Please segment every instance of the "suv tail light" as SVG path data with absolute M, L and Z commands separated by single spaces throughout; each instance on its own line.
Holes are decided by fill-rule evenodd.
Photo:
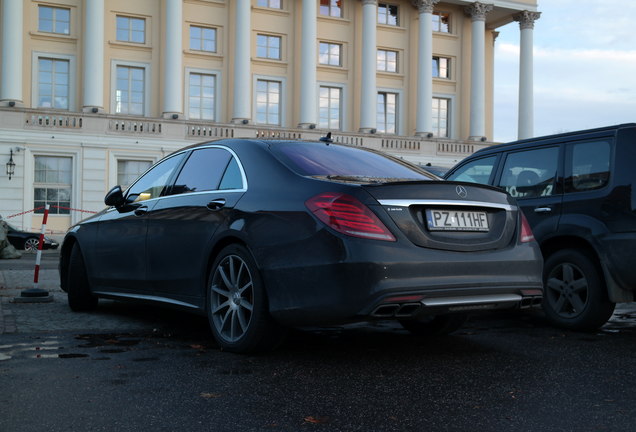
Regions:
M 518 209 L 521 215 L 521 227 L 519 239 L 520 243 L 531 242 L 535 240 L 535 239 L 533 234 L 529 223 L 522 210 Z
M 338 193 L 322 193 L 311 198 L 304 203 L 308 209 L 325 224 L 331 228 L 341 233 L 346 235 L 370 239 L 389 241 L 397 241 L 391 233 L 371 210 L 354 197 L 346 194 Z

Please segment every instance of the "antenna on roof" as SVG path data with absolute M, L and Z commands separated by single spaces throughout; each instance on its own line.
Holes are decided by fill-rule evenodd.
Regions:
M 333 143 L 332 134 L 331 132 L 328 132 L 326 136 L 319 139 L 319 141 L 326 143 L 326 145 L 329 145 L 331 143 Z

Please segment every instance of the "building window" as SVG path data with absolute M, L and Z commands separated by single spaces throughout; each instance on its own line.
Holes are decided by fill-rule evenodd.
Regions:
M 118 65 L 116 69 L 115 109 L 115 113 L 122 114 L 144 115 L 145 106 L 145 69 L 141 67 L 122 66 Z
M 64 60 L 48 58 L 38 58 L 38 93 L 37 106 L 42 108 L 69 109 L 69 98 L 70 82 L 69 77 L 70 69 L 68 60 Z
M 262 7 L 274 8 L 278 9 L 282 9 L 282 0 L 257 0 L 257 6 Z
M 399 25 L 398 16 L 398 6 L 384 3 L 378 3 L 378 23 L 386 25 L 397 26 Z
M 145 43 L 145 19 L 122 16 L 116 16 L 116 37 L 117 41 L 140 43 Z
M 202 119 L 216 121 L 216 76 L 212 74 L 196 73 L 190 73 L 188 101 L 189 110 L 188 114 L 190 119 Z
M 432 100 L 432 113 L 433 117 L 432 121 L 433 125 L 433 131 L 434 136 L 439 137 L 449 137 L 449 110 L 450 100 L 445 98 L 438 98 L 434 97 Z
M 38 6 L 38 31 L 52 33 L 68 35 L 70 34 L 70 9 L 46 6 Z
M 281 81 L 263 80 L 258 79 L 256 86 L 256 122 L 260 124 L 281 125 L 281 93 L 282 85 Z
M 450 79 L 450 59 L 443 57 L 433 57 L 432 62 L 432 76 L 435 78 L 441 78 Z
M 193 50 L 211 52 L 216 52 L 217 50 L 216 46 L 217 40 L 217 30 L 213 28 L 207 28 L 196 26 L 190 26 L 190 49 Z
M 136 160 L 117 160 L 117 184 L 121 186 L 125 190 L 138 178 L 149 169 L 152 164 L 150 161 Z
M 396 128 L 397 124 L 397 94 L 388 92 L 378 92 L 377 97 L 377 123 L 376 128 L 379 133 L 395 134 L 397 130 Z
M 72 179 L 72 158 L 68 157 L 42 156 L 35 156 L 34 189 L 34 203 L 35 213 L 44 213 L 44 209 L 37 209 L 47 204 L 51 205 L 49 212 L 51 214 L 70 214 L 70 203 Z
M 257 57 L 262 58 L 281 60 L 281 37 L 277 36 L 264 35 L 260 34 L 257 37 Z
M 378 49 L 377 52 L 377 70 L 385 72 L 397 72 L 398 68 L 397 65 L 397 61 L 398 55 L 397 51 Z
M 450 33 L 451 30 L 450 25 L 450 14 L 445 12 L 433 12 L 432 19 L 433 31 L 438 32 L 446 33 Z
M 321 86 L 319 96 L 319 128 L 341 130 L 341 119 L 342 89 L 338 87 Z
M 340 44 L 324 42 L 320 42 L 319 47 L 319 63 L 324 65 L 335 66 L 341 66 L 342 64 L 341 59 L 342 45 Z
M 335 17 L 342 17 L 342 0 L 320 0 L 320 8 L 319 10 L 321 15 Z

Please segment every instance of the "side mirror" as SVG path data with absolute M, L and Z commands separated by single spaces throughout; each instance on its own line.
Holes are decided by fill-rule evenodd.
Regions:
M 110 190 L 106 195 L 104 201 L 107 206 L 113 206 L 118 207 L 124 204 L 124 199 L 123 192 L 121 186 L 117 185 Z

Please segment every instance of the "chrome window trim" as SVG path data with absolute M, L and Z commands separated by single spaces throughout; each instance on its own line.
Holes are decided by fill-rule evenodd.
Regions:
M 502 209 L 502 210 L 511 211 L 517 210 L 518 207 L 507 204 L 494 203 L 490 202 L 474 201 L 444 200 L 417 200 L 395 199 L 385 199 L 383 200 L 379 200 L 379 203 L 384 206 L 407 207 L 414 205 L 437 206 L 467 206 L 491 208 Z

